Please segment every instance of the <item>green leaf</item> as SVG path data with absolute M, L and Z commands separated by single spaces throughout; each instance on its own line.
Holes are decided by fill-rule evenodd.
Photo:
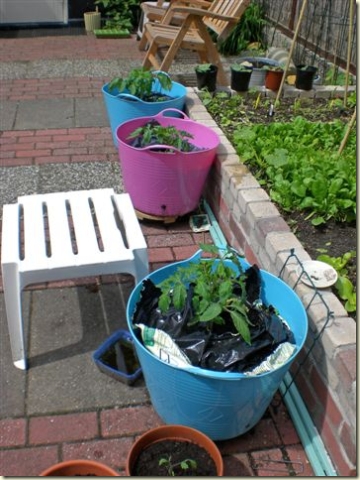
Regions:
M 336 283 L 336 287 L 340 297 L 344 300 L 350 298 L 353 292 L 353 286 L 350 280 L 346 277 L 344 277 L 340 276 L 337 281 Z
M 233 282 L 229 280 L 221 283 L 219 287 L 219 300 L 228 298 L 232 295 L 233 287 Z
M 313 219 L 312 219 L 311 223 L 313 224 L 311 225 L 318 226 L 322 224 L 325 224 L 326 222 L 326 220 L 322 217 L 317 217 Z
M 306 194 L 306 186 L 303 181 L 299 180 L 295 180 L 291 185 L 291 191 L 297 196 L 301 198 L 304 198 Z
M 173 296 L 173 303 L 176 309 L 181 310 L 184 306 L 186 301 L 187 293 L 187 288 L 183 285 L 177 285 L 174 287 Z
M 213 320 L 217 317 L 221 315 L 222 310 L 221 306 L 217 303 L 212 303 L 201 315 L 198 320 L 205 322 Z
M 245 318 L 241 315 L 234 311 L 231 311 L 230 314 L 233 321 L 235 327 L 238 332 L 247 344 L 251 345 L 251 337 L 250 333 L 249 326 Z
M 345 308 L 347 312 L 352 313 L 352 312 L 356 312 L 357 308 L 357 306 L 356 293 L 354 292 L 352 296 L 345 302 Z
M 166 295 L 160 295 L 158 305 L 161 312 L 166 312 L 170 307 L 170 296 Z
M 265 159 L 267 163 L 274 166 L 278 168 L 283 166 L 287 164 L 288 162 L 288 151 L 285 149 L 275 149 L 274 153 L 269 155 L 265 156 Z

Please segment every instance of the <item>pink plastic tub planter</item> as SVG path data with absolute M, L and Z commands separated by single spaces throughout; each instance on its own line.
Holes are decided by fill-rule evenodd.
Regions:
M 200 200 L 207 176 L 215 158 L 220 139 L 216 132 L 210 128 L 198 122 L 192 120 L 179 110 L 173 109 L 167 109 L 154 116 L 137 118 L 120 124 L 116 131 L 120 164 L 122 169 L 123 181 L 125 189 L 130 195 L 135 209 L 139 212 L 157 217 L 182 216 L 196 209 Z M 131 145 L 132 141 L 129 137 L 136 129 L 145 125 L 151 120 L 155 120 L 162 126 L 173 126 L 179 130 L 183 130 L 192 135 L 191 143 L 200 149 L 190 152 L 183 152 L 173 147 L 163 146 L 164 150 L 159 152 L 159 145 L 136 148 Z M 181 117 L 166 116 L 175 112 L 179 113 Z

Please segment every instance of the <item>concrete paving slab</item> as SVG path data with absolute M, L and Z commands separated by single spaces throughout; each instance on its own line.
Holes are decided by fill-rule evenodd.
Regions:
M 21 195 L 32 194 L 38 193 L 39 173 L 39 166 L 21 166 L 17 167 L 5 168 L 7 167 L 0 168 L 1 187 L 0 192 L 0 205 L 11 203 L 15 203 L 17 201 L 17 197 Z M 2 215 L 2 209 L 0 209 L 0 215 Z
M 0 131 L 12 130 L 14 126 L 18 104 L 17 102 L 11 101 L 0 101 Z
M 74 99 L 37 99 L 35 100 L 21 101 L 18 108 L 14 130 L 40 129 L 57 128 L 71 128 L 75 126 Z
M 119 283 L 114 283 L 106 285 L 101 284 L 98 289 L 99 300 L 101 301 L 102 307 L 102 313 L 106 322 L 107 326 L 109 332 L 113 332 L 119 329 L 128 329 L 126 318 L 126 305 L 131 292 L 135 285 L 133 277 L 130 275 L 123 274 L 119 276 Z
M 39 178 L 38 193 L 49 193 L 57 191 L 64 191 L 88 189 L 107 188 L 114 188 L 115 192 L 120 193 L 124 191 L 121 171 L 119 162 L 81 162 L 70 164 L 49 164 L 41 166 L 39 170 Z
M 58 414 L 79 412 L 89 409 L 111 408 L 135 405 L 148 401 L 148 394 L 142 377 L 132 387 L 115 380 L 99 371 L 93 361 L 90 353 L 80 354 L 75 357 L 54 362 L 51 366 L 47 364 L 40 369 L 34 367 L 29 372 L 29 383 L 27 399 L 27 415 L 33 415 Z
M 29 62 L 21 61 L 15 61 L 13 62 L 1 62 L 0 67 L 0 79 L 3 80 L 18 79 L 22 79 L 27 77 L 27 73 Z
M 26 374 L 14 366 L 12 359 L 8 329 L 5 307 L 4 295 L 0 294 L 0 340 L 1 362 L 0 389 L 0 418 L 8 417 L 24 416 L 26 412 L 26 397 L 25 393 L 26 389 Z M 30 308 L 30 292 L 25 292 L 22 297 L 23 316 L 25 328 L 25 338 L 28 331 L 28 323 Z
M 113 284 L 103 285 L 99 289 L 86 287 L 52 289 L 33 292 L 31 318 L 30 343 L 30 368 L 28 372 L 28 381 L 27 404 L 28 414 L 79 411 L 89 408 L 105 408 L 115 405 L 131 405 L 148 399 L 143 379 L 130 387 L 109 377 L 98 370 L 92 359 L 92 354 L 105 340 L 112 333 L 119 328 L 126 328 L 125 312 L 127 299 L 133 286 L 132 281 L 125 281 L 121 286 Z M 120 287 L 122 294 L 118 295 Z
M 26 74 L 28 78 L 51 78 L 58 77 L 62 78 L 67 77 L 73 77 L 74 73 L 73 64 L 73 60 L 34 60 L 36 61 L 29 62 Z
M 77 60 L 73 61 L 74 76 L 80 76 L 85 77 L 85 76 L 105 78 L 107 77 L 110 79 L 115 76 L 121 76 L 126 74 L 133 68 L 139 67 L 142 63 L 138 60 Z
M 75 101 L 75 127 L 93 127 L 97 126 L 100 127 L 109 126 L 109 122 L 104 102 L 102 98 L 76 98 Z

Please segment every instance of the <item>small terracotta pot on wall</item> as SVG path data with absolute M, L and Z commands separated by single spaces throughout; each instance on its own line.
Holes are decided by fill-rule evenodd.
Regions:
M 138 460 L 141 454 L 145 449 L 163 441 L 176 441 L 194 443 L 206 451 L 212 459 L 216 468 L 216 476 L 223 476 L 223 469 L 224 469 L 222 456 L 217 446 L 209 437 L 198 430 L 182 425 L 170 425 L 170 424 L 154 428 L 148 431 L 137 439 L 128 453 L 125 472 L 126 476 L 137 476 L 135 470 L 136 463 Z M 147 473 L 148 476 L 155 476 L 148 468 Z
M 279 90 L 284 73 L 283 71 L 272 71 L 270 70 L 266 72 L 265 81 L 265 87 L 270 90 L 275 91 Z
M 62 462 L 54 465 L 42 472 L 39 476 L 54 476 L 58 477 L 65 476 L 96 476 L 101 477 L 116 476 L 120 476 L 119 473 L 107 466 L 99 462 L 91 460 L 76 459 Z

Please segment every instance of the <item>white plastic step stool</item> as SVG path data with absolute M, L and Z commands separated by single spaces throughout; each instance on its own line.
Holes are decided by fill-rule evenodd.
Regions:
M 16 367 L 22 369 L 27 368 L 24 340 L 21 300 L 21 293 L 25 286 L 36 283 L 109 274 L 128 273 L 134 276 L 136 284 L 148 274 L 148 263 L 147 246 L 129 195 L 125 194 L 116 194 L 112 188 L 98 190 L 78 191 L 33 195 L 19 197 L 17 203 L 3 206 L 1 262 L 5 303 L 13 360 Z

